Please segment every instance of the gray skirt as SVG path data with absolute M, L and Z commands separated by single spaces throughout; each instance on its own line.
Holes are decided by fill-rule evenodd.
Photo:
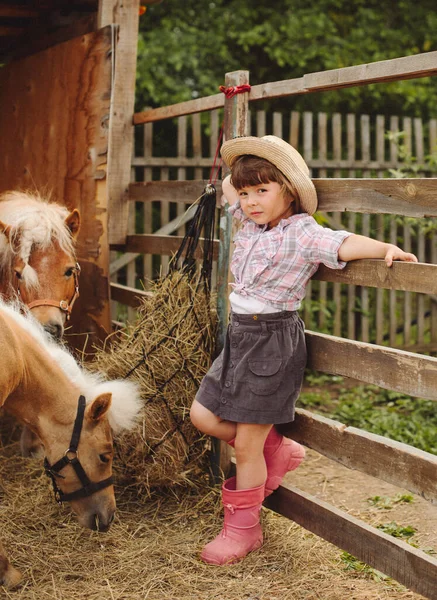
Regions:
M 253 315 L 232 313 L 223 350 L 214 362 L 202 381 L 196 396 L 197 401 L 221 419 L 244 423 L 271 424 L 287 423 L 294 420 L 295 404 L 301 389 L 307 357 L 303 322 L 295 311 L 287 312 Z

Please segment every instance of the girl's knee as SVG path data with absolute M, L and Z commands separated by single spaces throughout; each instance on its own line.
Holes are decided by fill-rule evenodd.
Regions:
M 212 412 L 207 409 L 196 400 L 194 400 L 190 410 L 190 419 L 193 425 L 203 433 L 209 433 L 214 419 L 216 418 Z
M 190 419 L 193 425 L 198 429 L 200 429 L 199 425 L 201 424 L 200 412 L 198 408 L 199 403 L 195 400 L 192 405 L 190 411 Z

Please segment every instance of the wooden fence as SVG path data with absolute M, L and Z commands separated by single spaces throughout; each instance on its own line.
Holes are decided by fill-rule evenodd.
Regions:
M 301 490 L 282 485 L 266 502 L 269 507 L 352 554 L 428 598 L 437 600 L 437 560 L 423 552 L 374 528 Z M 433 502 L 437 502 L 437 457 L 409 446 L 338 423 L 299 409 L 295 422 L 288 427 L 288 435 L 336 461 L 412 491 Z M 351 85 L 361 85 L 437 74 L 437 52 L 307 75 L 298 79 L 253 86 L 251 91 L 226 100 L 219 95 L 136 114 L 133 122 L 140 124 L 224 107 L 224 131 L 226 139 L 248 133 L 248 102 L 266 98 L 323 91 Z M 310 367 L 324 372 L 348 376 L 386 388 L 437 401 L 437 358 L 307 330 L 306 334 Z M 406 215 L 413 218 L 437 216 L 437 179 L 368 179 L 316 179 L 320 208 L 324 212 L 381 215 Z M 342 272 L 322 270 L 318 273 L 318 280 L 430 295 L 437 295 L 437 265 L 398 263 L 388 270 L 381 260 L 352 261 Z M 150 208 L 153 201 L 186 203 L 199 196 L 204 181 L 159 181 L 150 181 L 153 164 L 151 160 L 144 168 L 145 181 L 130 185 L 130 199 Z M 219 344 L 227 323 L 228 268 L 231 225 L 230 215 L 222 214 L 220 221 L 220 241 L 217 278 L 218 309 L 221 320 Z M 125 244 L 111 247 L 129 253 L 168 254 L 177 244 L 177 238 L 161 233 L 153 236 L 142 234 L 127 235 Z M 225 86 L 249 84 L 247 71 L 226 74 Z M 138 292 L 113 287 L 113 300 L 122 297 L 133 306 Z M 225 471 L 230 466 L 228 447 L 222 444 L 221 463 Z M 187 169 L 191 164 L 188 157 L 178 169 Z M 181 223 L 176 219 L 166 234 Z
M 378 115 L 372 118 L 368 115 L 312 113 L 251 111 L 248 120 L 248 132 L 258 136 L 272 133 L 289 141 L 303 154 L 313 176 L 319 178 L 390 177 L 390 169 L 400 170 L 410 164 L 423 176 L 432 174 L 426 157 L 437 150 L 437 119 L 425 123 L 419 118 Z M 430 295 L 341 284 L 315 280 L 310 283 L 302 311 L 308 328 L 343 337 L 422 352 L 437 353 L 437 298 Z M 138 127 L 135 138 L 135 154 L 132 160 L 132 181 L 209 180 L 216 152 L 224 111 L 217 109 L 203 115 L 199 113 L 165 122 L 165 128 L 153 122 Z M 421 262 L 437 262 L 437 237 L 432 232 L 424 233 L 419 224 L 380 215 L 323 212 L 320 216 L 331 228 L 343 228 L 389 241 L 395 241 L 407 250 L 415 252 Z M 176 201 L 174 190 L 164 198 L 157 193 L 152 202 L 142 202 L 140 187 L 133 188 L 132 197 L 139 201 L 132 203 L 129 230 L 130 234 L 168 235 L 168 231 L 183 236 L 183 225 L 173 231 L 170 222 L 182 216 L 189 205 Z M 169 257 L 161 254 L 117 256 L 113 253 L 111 268 L 112 282 L 147 290 L 147 282 L 167 270 Z M 167 153 L 173 152 L 173 156 L 157 156 L 153 140 L 164 138 L 178 141 Z M 114 307 L 113 312 L 120 320 L 135 319 L 135 309 Z M 373 183 L 366 182 L 368 194 L 373 190 Z M 414 156 L 415 162 L 408 161 L 408 155 Z M 401 144 L 394 142 L 398 136 Z

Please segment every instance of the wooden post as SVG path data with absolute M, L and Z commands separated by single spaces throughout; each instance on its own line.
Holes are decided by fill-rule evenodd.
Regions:
M 115 55 L 113 59 L 113 69 L 114 77 L 111 108 L 108 153 L 107 191 L 109 220 L 109 243 L 123 244 L 126 239 L 128 224 L 128 190 L 130 179 L 133 131 L 133 121 L 135 90 L 139 14 L 139 0 L 99 0 L 98 24 L 99 28 L 109 24 L 118 25 Z
M 219 330 L 217 338 L 217 350 L 222 351 L 228 320 L 228 291 L 229 269 L 230 246 L 232 230 L 232 219 L 226 210 L 222 210 L 220 221 L 220 246 L 218 266 L 217 300 L 219 320 Z M 224 111 L 224 140 L 228 140 L 240 136 L 246 135 L 248 126 L 247 122 L 248 110 L 248 93 L 234 95 L 233 98 L 225 100 Z M 249 80 L 249 71 L 235 71 L 225 75 L 225 83 L 226 87 L 248 84 Z
M 216 349 L 218 353 L 222 350 L 228 323 L 229 311 L 228 307 L 229 283 L 229 263 L 231 248 L 232 226 L 232 218 L 225 208 L 221 211 L 220 224 L 220 246 L 218 264 L 217 291 L 217 307 L 219 322 Z M 240 136 L 247 135 L 248 125 L 248 91 L 225 100 L 224 109 L 224 141 Z M 220 479 L 222 474 L 228 475 L 231 464 L 231 449 L 227 444 L 213 439 L 212 470 L 216 480 Z M 225 87 L 237 86 L 249 83 L 249 71 L 235 71 L 225 75 Z

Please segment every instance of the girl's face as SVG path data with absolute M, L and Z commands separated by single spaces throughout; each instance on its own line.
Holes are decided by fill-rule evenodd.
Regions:
M 283 219 L 287 218 L 293 214 L 292 201 L 281 193 L 281 185 L 276 182 L 270 182 L 266 184 L 262 183 L 254 186 L 248 186 L 238 190 L 241 208 L 246 216 L 259 225 L 264 225 L 268 224 L 269 228 L 273 228 Z

